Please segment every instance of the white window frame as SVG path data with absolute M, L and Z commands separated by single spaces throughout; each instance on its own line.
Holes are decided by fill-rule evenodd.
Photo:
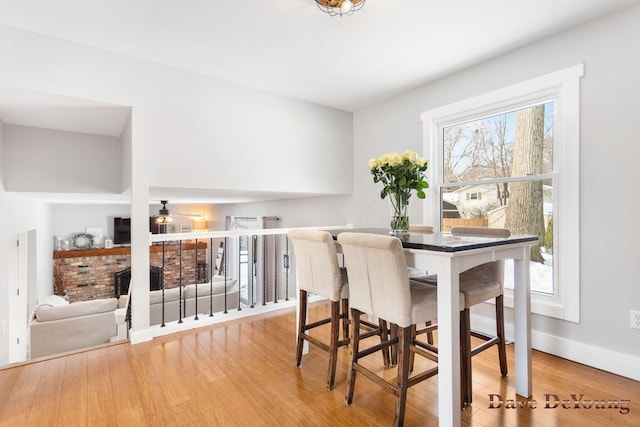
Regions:
M 424 207 L 424 223 L 441 227 L 441 208 L 440 197 L 443 175 L 442 155 L 443 145 L 443 129 L 448 126 L 471 120 L 525 107 L 549 100 L 554 101 L 554 158 L 553 171 L 549 176 L 553 177 L 554 187 L 553 209 L 554 233 L 554 295 L 532 293 L 531 306 L 534 313 L 579 323 L 580 302 L 579 298 L 580 284 L 579 181 L 580 79 L 584 74 L 584 64 L 577 65 L 468 99 L 422 113 L 424 145 L 424 156 L 430 161 L 427 178 L 431 186 Z M 513 290 L 505 289 L 505 307 L 513 307 Z

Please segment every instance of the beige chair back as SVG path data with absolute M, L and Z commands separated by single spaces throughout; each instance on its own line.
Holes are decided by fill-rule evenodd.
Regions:
M 338 235 L 338 241 L 342 246 L 349 279 L 350 297 L 350 306 L 366 313 L 371 314 L 402 327 L 412 325 L 411 309 L 412 305 L 410 286 L 405 257 L 400 240 L 395 237 L 360 233 L 344 232 Z
M 505 228 L 494 228 L 474 226 L 453 226 L 450 231 L 452 235 L 457 236 L 485 237 L 508 238 L 511 234 L 510 230 Z
M 292 230 L 288 232 L 288 236 L 293 245 L 298 285 L 299 289 L 325 297 L 333 301 L 340 301 L 343 281 L 341 271 L 338 264 L 336 248 L 332 236 L 329 232 L 316 230 Z
M 435 231 L 435 227 L 430 225 L 412 224 L 409 225 L 409 230 L 410 232 L 423 233 L 434 233 Z

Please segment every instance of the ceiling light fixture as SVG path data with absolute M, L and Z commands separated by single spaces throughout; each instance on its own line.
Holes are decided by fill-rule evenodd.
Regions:
M 159 213 L 156 217 L 156 223 L 160 224 L 164 223 L 173 222 L 173 217 L 183 217 L 192 219 L 194 221 L 202 221 L 206 222 L 207 218 L 201 214 L 170 214 L 170 212 L 166 205 L 167 205 L 169 201 L 163 200 L 160 202 L 162 206 L 159 211 Z
M 161 203 L 163 205 L 161 209 L 159 211 L 159 215 L 156 219 L 156 223 L 162 224 L 161 223 L 171 222 L 172 220 L 170 216 L 169 211 L 165 205 L 169 202 L 165 200 L 162 200 Z
M 337 16 L 350 15 L 354 12 L 360 9 L 364 6 L 366 0 L 315 0 L 320 10 L 332 16 Z

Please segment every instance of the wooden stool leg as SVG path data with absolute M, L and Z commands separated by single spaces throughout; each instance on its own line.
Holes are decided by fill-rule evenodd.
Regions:
M 499 295 L 501 296 L 496 297 L 496 302 L 495 306 L 496 312 L 496 324 L 497 336 L 499 339 L 498 347 L 499 359 L 501 375 L 506 377 L 508 373 L 506 353 L 505 335 L 504 326 L 504 308 L 503 295 Z
M 411 351 L 410 355 L 409 368 L 409 372 L 412 373 L 414 369 L 415 357 L 415 353 Z M 416 333 L 417 329 L 416 325 L 412 325 L 411 328 L 411 342 L 415 341 L 416 339 Z
M 351 322 L 350 353 L 349 372 L 348 370 L 347 388 L 345 398 L 345 402 L 348 406 L 352 403 L 353 399 L 356 377 L 356 365 L 358 362 L 358 358 L 360 334 L 360 317 L 362 313 L 358 309 L 351 308 Z
M 384 350 L 382 350 L 386 352 L 387 359 L 385 361 L 385 367 L 389 367 L 396 366 L 398 362 L 397 345 L 392 345 Z M 397 325 L 393 324 L 389 324 L 386 334 L 385 340 L 395 339 L 398 335 L 398 329 Z M 385 321 L 385 329 L 387 324 Z
M 471 350 L 470 312 L 468 308 L 460 312 L 460 345 L 461 381 L 461 389 L 462 393 L 461 398 L 463 408 L 472 403 L 472 375 Z
M 386 320 L 378 319 L 378 326 L 380 329 L 380 344 L 388 341 L 390 332 L 389 333 L 389 328 L 391 328 L 391 334 L 393 335 L 393 325 L 389 325 Z M 393 345 L 391 351 L 391 356 L 389 356 L 389 347 L 387 346 L 382 348 L 382 361 L 386 368 L 395 365 L 393 358 Z
M 394 426 L 402 426 L 404 421 L 404 416 L 406 405 L 406 401 L 408 385 L 409 368 L 410 360 L 410 347 L 412 340 L 412 327 L 403 328 L 398 326 L 398 336 L 399 340 L 398 347 L 398 370 L 396 390 L 396 400 Z
M 425 334 L 427 334 L 427 343 L 431 345 L 435 344 L 434 343 L 433 332 L 431 331 L 429 331 Z M 427 321 L 426 323 L 425 321 L 425 326 L 427 326 L 427 327 L 432 325 L 432 321 Z
M 297 338 L 296 355 L 296 366 L 300 366 L 302 357 L 304 341 L 304 336 L 306 327 L 307 311 L 307 291 L 301 290 L 299 292 L 299 307 L 298 330 Z
M 342 312 L 341 314 L 343 330 L 343 339 L 348 339 L 349 337 L 349 303 L 348 299 L 342 299 Z
M 338 353 L 338 345 L 340 329 L 340 301 L 336 301 L 331 303 L 331 319 L 330 326 L 331 330 L 329 352 L 329 365 L 327 377 L 327 386 L 328 390 L 332 390 L 334 385 Z

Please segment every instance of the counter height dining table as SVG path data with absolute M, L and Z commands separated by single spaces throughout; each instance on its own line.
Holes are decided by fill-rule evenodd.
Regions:
M 425 233 L 410 232 L 406 237 L 401 238 L 408 265 L 419 268 L 437 275 L 438 285 L 437 303 L 438 307 L 438 378 L 439 426 L 459 426 L 461 421 L 461 399 L 459 314 L 459 273 L 483 263 L 504 259 L 514 259 L 514 288 L 515 358 L 516 394 L 526 398 L 532 396 L 531 360 L 530 303 L 530 247 L 538 242 L 537 236 L 512 236 L 508 238 L 484 237 L 458 237 L 445 232 Z M 328 230 L 334 237 L 343 232 L 367 233 L 389 235 L 387 228 L 354 228 L 352 229 Z

